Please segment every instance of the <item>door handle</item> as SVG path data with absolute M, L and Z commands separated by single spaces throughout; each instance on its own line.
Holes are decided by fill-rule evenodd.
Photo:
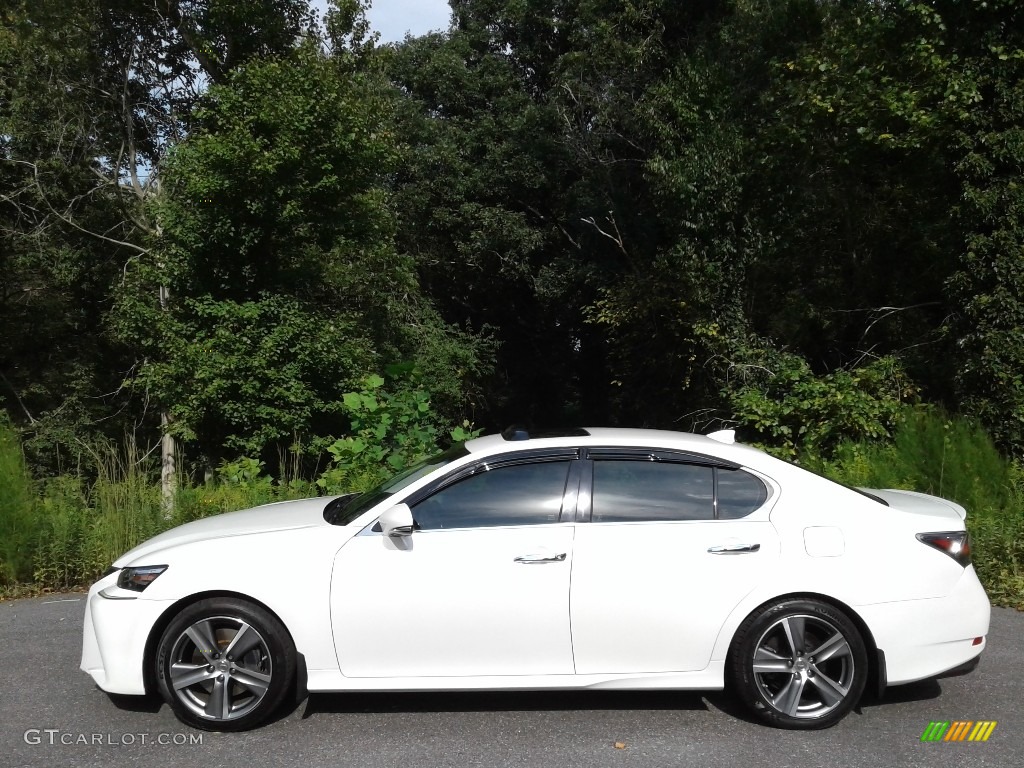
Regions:
M 709 547 L 707 551 L 712 554 L 721 555 L 729 555 L 755 553 L 760 550 L 760 543 L 752 544 L 734 544 Z
M 539 564 L 559 562 L 565 561 L 566 557 L 566 553 L 562 553 L 555 555 L 531 554 L 519 556 L 514 558 L 515 563 L 530 565 L 531 564 Z

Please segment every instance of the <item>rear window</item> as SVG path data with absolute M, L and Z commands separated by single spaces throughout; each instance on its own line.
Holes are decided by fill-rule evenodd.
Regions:
M 592 522 L 709 520 L 714 518 L 714 468 L 692 465 L 629 460 L 597 460 L 594 465 Z
M 742 470 L 731 470 L 717 469 L 717 518 L 722 519 L 737 519 L 745 517 L 761 507 L 768 500 L 768 489 L 760 479 Z
M 765 483 L 750 473 L 737 469 L 679 462 L 653 461 L 636 458 L 631 459 L 605 458 L 598 456 L 594 460 L 591 522 L 595 523 L 645 521 L 686 521 L 743 518 L 763 506 L 770 495 Z

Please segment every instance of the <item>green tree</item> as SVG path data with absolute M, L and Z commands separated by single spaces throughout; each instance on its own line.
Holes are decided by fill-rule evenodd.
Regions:
M 154 415 L 145 413 L 146 397 L 129 385 L 142 355 L 111 333 L 107 318 L 126 271 L 149 251 L 159 228 L 152 209 L 166 152 L 188 132 L 193 109 L 208 84 L 255 57 L 292 49 L 298 36 L 309 33 L 311 16 L 306 0 L 164 0 L 147 4 L 118 0 L 87 0 L 71 3 L 35 0 L 5 3 L 0 31 L 0 164 L 0 221 L 5 282 L 0 301 L 0 317 L 5 331 L 0 342 L 0 397 L 25 431 L 29 453 L 39 462 L 53 461 L 55 449 L 103 431 L 116 435 L 140 422 L 152 427 Z
M 1017 3 L 997 0 L 965 9 L 946 3 L 948 31 L 957 43 L 957 53 L 948 55 L 957 72 L 961 104 L 950 139 L 962 199 L 953 209 L 956 223 L 963 235 L 956 268 L 947 281 L 948 294 L 957 310 L 947 327 L 959 350 L 956 382 L 963 409 L 980 417 L 998 443 L 1018 457 L 1024 456 L 1024 198 L 1024 100 L 1020 94 L 1024 76 L 1024 9 Z
M 462 389 L 480 365 L 477 340 L 446 327 L 420 295 L 411 261 L 394 251 L 394 221 L 380 183 L 397 158 L 387 118 L 391 95 L 363 57 L 328 56 L 316 44 L 306 44 L 288 54 L 251 63 L 209 90 L 190 132 L 164 165 L 162 193 L 157 213 L 163 232 L 152 251 L 133 265 L 117 312 L 123 336 L 147 354 L 139 379 L 156 402 L 169 410 L 171 433 L 193 443 L 211 460 L 241 452 L 252 454 L 297 435 L 308 439 L 344 431 L 340 398 L 370 369 L 401 359 L 422 360 L 440 396 L 460 408 Z M 169 299 L 162 305 L 155 298 L 160 285 L 167 286 Z
M 735 132 L 723 124 L 714 69 L 699 57 L 700 44 L 724 10 L 722 4 L 586 2 L 455 2 L 452 32 L 405 42 L 388 61 L 388 73 L 413 99 L 402 106 L 402 139 L 413 149 L 396 183 L 401 247 L 415 255 L 426 286 L 447 319 L 472 327 L 491 326 L 500 342 L 499 371 L 489 402 L 495 422 L 517 419 L 544 423 L 619 420 L 664 425 L 691 410 L 694 395 L 708 390 L 690 359 L 715 348 L 704 329 L 717 321 L 724 328 L 734 301 L 735 281 L 718 280 L 720 272 L 743 273 L 734 256 L 749 246 L 735 243 L 739 218 L 733 168 L 715 167 L 719 159 L 735 167 Z M 708 188 L 683 204 L 712 205 L 713 210 L 681 210 L 675 195 L 696 185 Z M 665 368 L 663 377 L 645 375 L 654 358 Z M 729 196 L 717 201 L 713 189 L 730 189 Z M 688 124 L 670 124 L 680 114 L 689 115 Z

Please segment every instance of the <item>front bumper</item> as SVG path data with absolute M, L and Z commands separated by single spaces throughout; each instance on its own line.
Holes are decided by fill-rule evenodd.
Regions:
M 86 603 L 83 633 L 83 646 L 80 668 L 91 676 L 99 688 L 112 694 L 142 695 L 146 693 L 145 674 L 145 650 L 153 627 L 173 601 L 144 600 L 139 594 L 120 589 L 116 585 L 116 573 L 99 580 L 90 590 Z

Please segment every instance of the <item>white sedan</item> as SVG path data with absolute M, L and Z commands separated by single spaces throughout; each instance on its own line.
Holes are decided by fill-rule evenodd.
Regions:
M 855 707 L 863 691 L 972 670 L 985 647 L 991 607 L 972 565 L 962 506 L 917 492 L 852 490 L 734 441 L 728 431 L 708 436 L 650 430 L 582 429 L 540 436 L 516 430 L 472 440 L 415 466 L 368 494 L 280 503 L 195 521 L 154 537 L 122 556 L 88 594 L 81 666 L 102 690 L 116 694 L 160 692 L 181 720 L 199 729 L 231 731 L 253 727 L 268 718 L 286 699 L 306 692 L 558 689 L 723 689 L 727 683 L 757 716 L 773 726 L 800 729 L 830 727 Z

